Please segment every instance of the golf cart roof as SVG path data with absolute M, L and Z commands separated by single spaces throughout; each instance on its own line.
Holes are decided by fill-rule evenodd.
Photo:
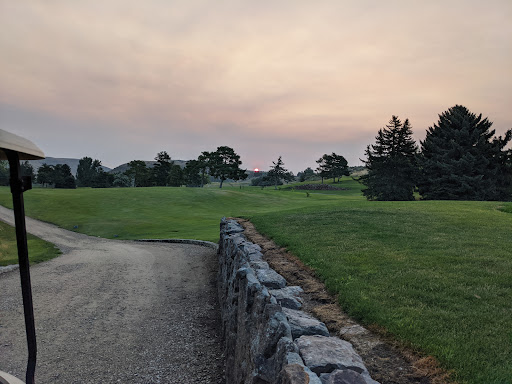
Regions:
M 33 143 L 29 140 L 8 132 L 4 130 L 0 129 L 0 160 L 6 160 L 7 158 L 6 154 L 3 149 L 11 150 L 17 152 L 20 160 L 31 160 L 44 159 L 45 157 L 44 153 Z

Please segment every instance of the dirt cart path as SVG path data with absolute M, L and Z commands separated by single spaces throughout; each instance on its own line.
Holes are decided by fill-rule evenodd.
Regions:
M 40 384 L 63 383 L 223 383 L 223 356 L 219 324 L 220 318 L 215 284 L 217 264 L 215 250 L 195 245 L 129 242 L 101 239 L 74 233 L 27 217 L 27 231 L 57 245 L 65 254 L 50 261 L 30 267 L 31 273 L 38 345 L 38 358 L 35 381 Z M 27 356 L 19 271 L 0 274 L 0 369 L 23 379 Z M 13 212 L 0 206 L 0 219 L 12 224 Z

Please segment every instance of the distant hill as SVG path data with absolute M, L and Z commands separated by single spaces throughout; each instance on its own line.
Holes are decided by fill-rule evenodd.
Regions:
M 122 173 L 129 169 L 128 163 L 124 163 L 124 164 L 118 166 L 108 171 L 110 173 Z M 183 168 L 184 168 L 187 161 L 183 160 L 170 160 L 172 161 L 176 164 Z M 147 167 L 149 168 L 153 168 L 156 162 L 157 161 L 145 161 Z
M 50 165 L 54 166 L 58 164 L 67 164 L 71 169 L 71 173 L 75 176 L 80 159 L 68 158 L 60 158 L 46 157 L 45 159 L 39 160 L 29 160 L 29 162 L 33 167 L 36 173 L 40 166 L 44 164 Z M 111 171 L 110 167 L 102 166 L 103 170 L 107 172 Z

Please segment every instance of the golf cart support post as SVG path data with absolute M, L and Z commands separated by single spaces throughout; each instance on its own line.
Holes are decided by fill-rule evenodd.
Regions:
M 20 160 L 29 160 L 42 159 L 45 157 L 42 151 L 36 146 L 28 140 L 0 129 L 0 160 L 9 160 L 10 174 L 10 181 L 14 212 L 19 264 L 23 301 L 28 350 L 28 360 L 26 374 L 26 384 L 35 384 L 34 375 L 36 363 L 37 348 L 30 276 L 25 218 L 23 192 L 29 190 L 32 186 L 30 177 L 21 177 L 20 170 Z M 3 380 L 0 373 L 0 383 Z

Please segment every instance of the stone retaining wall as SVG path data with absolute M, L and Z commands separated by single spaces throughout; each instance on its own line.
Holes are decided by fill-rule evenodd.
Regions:
M 296 286 L 287 286 L 285 279 L 271 268 L 264 260 L 259 246 L 247 241 L 243 233 L 243 227 L 235 221 L 223 218 L 220 225 L 218 288 L 226 352 L 226 384 L 263 384 L 267 383 L 286 384 L 378 384 L 370 376 L 360 357 L 348 342 L 331 336 L 324 324 L 301 310 L 301 288 Z

